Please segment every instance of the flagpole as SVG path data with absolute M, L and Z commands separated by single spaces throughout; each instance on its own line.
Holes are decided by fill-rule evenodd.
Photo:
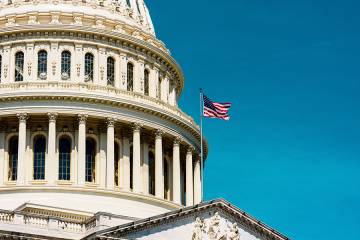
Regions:
M 200 89 L 200 124 L 201 142 L 201 166 L 200 164 L 201 170 L 201 202 L 205 201 L 204 200 L 204 165 L 203 148 L 203 104 L 203 91 L 201 87 Z

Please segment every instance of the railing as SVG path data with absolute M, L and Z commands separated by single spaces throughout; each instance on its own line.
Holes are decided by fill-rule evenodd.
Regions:
M 14 213 L 5 211 L 0 211 L 0 223 L 9 223 L 14 221 Z
M 56 230 L 57 231 L 59 230 L 77 234 L 84 234 L 88 231 L 94 229 L 97 225 L 96 218 L 95 216 L 85 221 L 80 222 L 75 220 L 67 220 L 59 218 L 56 218 L 25 213 L 13 212 L 4 210 L 0 210 L 0 225 L 5 224 L 15 225 L 19 227 L 22 226 L 26 227 L 30 227 L 42 229 Z
M 2 93 L 3 94 L 9 93 L 13 94 L 17 91 L 24 91 L 28 92 L 37 91 L 52 92 L 52 94 L 62 92 L 98 94 L 102 96 L 102 99 L 111 97 L 133 101 L 141 102 L 142 104 L 146 104 L 152 107 L 156 110 L 161 110 L 165 112 L 170 113 L 175 116 L 179 117 L 183 121 L 189 124 L 193 127 L 199 132 L 199 126 L 197 126 L 192 118 L 181 111 L 178 107 L 172 106 L 158 99 L 143 95 L 139 93 L 131 92 L 118 88 L 85 83 L 61 82 L 19 82 L 15 83 L 6 83 L 0 84 L 0 98 Z

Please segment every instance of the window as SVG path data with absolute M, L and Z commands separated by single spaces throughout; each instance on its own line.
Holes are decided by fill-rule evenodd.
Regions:
M 2 70 L 2 57 L 0 54 L 0 81 L 1 83 L 1 79 L 2 75 L 1 76 Z
M 42 79 L 40 80 L 45 80 L 47 76 L 47 52 L 44 50 L 42 50 L 38 52 L 38 78 Z
M 9 150 L 8 154 L 9 158 L 8 179 L 10 181 L 16 181 L 17 179 L 17 175 L 18 157 L 18 136 L 13 136 L 9 141 Z
M 147 96 L 149 96 L 149 72 L 150 71 L 146 70 L 144 72 L 144 94 Z
M 119 145 L 116 141 L 114 144 L 114 174 L 115 186 L 119 186 L 119 168 L 120 152 L 119 154 L 120 149 Z
M 15 80 L 16 82 L 21 81 L 23 81 L 23 77 L 24 59 L 24 53 L 22 52 L 17 52 L 15 55 Z
M 168 163 L 165 157 L 163 161 L 164 165 L 163 164 L 164 168 L 164 198 L 167 199 L 168 199 L 169 185 L 169 180 L 168 182 L 169 178 Z
M 149 152 L 149 184 L 149 193 L 153 195 L 155 195 L 155 159 L 154 154 L 153 152 Z
M 85 58 L 85 82 L 93 81 L 94 71 L 94 56 L 90 53 L 86 53 Z
M 128 63 L 127 66 L 127 90 L 129 91 L 133 91 L 133 75 L 134 67 L 132 63 Z
M 95 182 L 95 159 L 95 153 L 96 145 L 95 140 L 91 138 L 87 138 L 86 143 L 86 163 L 85 176 L 86 182 Z
M 61 78 L 62 80 L 66 80 L 70 79 L 71 71 L 71 53 L 68 51 L 63 51 L 61 54 Z
M 112 57 L 108 57 L 107 60 L 107 85 L 112 86 L 114 86 L 115 78 L 115 61 Z
M 65 137 L 61 137 L 59 141 L 59 174 L 58 179 L 60 180 L 64 180 L 69 181 L 70 179 L 70 173 L 71 153 L 71 140 L 70 138 L 66 136 L 67 137 L 63 136 Z
M 131 4 L 130 0 L 126 0 L 127 5 L 130 9 L 131 8 Z
M 41 136 L 37 136 L 34 141 L 34 152 L 33 179 L 36 180 L 44 180 L 45 178 L 45 160 L 46 144 L 46 140 L 44 136 L 40 135 Z

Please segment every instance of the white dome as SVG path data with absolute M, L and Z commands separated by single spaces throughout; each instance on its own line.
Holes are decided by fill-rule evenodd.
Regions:
M 0 18 L 11 15 L 21 15 L 27 13 L 32 13 L 41 15 L 42 13 L 55 12 L 53 13 L 60 12 L 63 14 L 70 13 L 74 13 L 87 15 L 91 15 L 101 20 L 112 21 L 123 23 L 139 28 L 145 32 L 155 35 L 154 28 L 147 8 L 143 0 L 84 0 L 80 1 L 48 0 L 37 0 L 33 1 L 21 0 L 0 0 Z

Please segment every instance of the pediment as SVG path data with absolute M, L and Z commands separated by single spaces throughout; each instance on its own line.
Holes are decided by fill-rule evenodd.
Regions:
M 201 204 L 147 219 L 116 227 L 97 234 L 94 237 L 98 239 L 124 239 L 155 240 L 249 240 L 288 240 L 288 238 L 237 208 L 233 206 L 224 200 L 216 200 L 211 202 Z

